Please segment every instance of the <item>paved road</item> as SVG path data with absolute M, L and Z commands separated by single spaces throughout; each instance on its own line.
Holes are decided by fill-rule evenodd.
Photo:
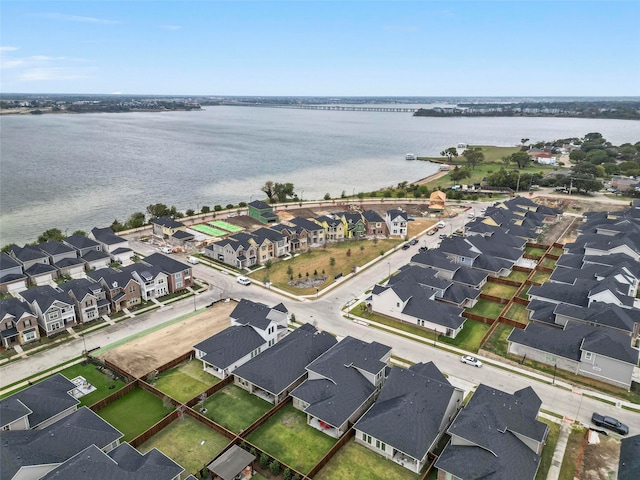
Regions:
M 400 249 L 350 280 L 346 279 L 334 289 L 317 299 L 301 301 L 285 298 L 277 293 L 255 285 L 243 286 L 236 283 L 234 276 L 213 269 L 201 264 L 194 266 L 194 276 L 207 281 L 213 286 L 211 290 L 195 297 L 198 309 L 221 297 L 245 298 L 271 305 L 283 302 L 299 322 L 315 322 L 318 327 L 341 336 L 350 335 L 368 341 L 374 340 L 393 347 L 393 355 L 415 362 L 422 361 L 433 361 L 448 377 L 453 384 L 467 390 L 480 382 L 511 393 L 531 385 L 544 402 L 542 408 L 588 424 L 593 411 L 616 417 L 630 425 L 632 435 L 640 432 L 640 414 L 595 400 L 581 394 L 526 377 L 505 369 L 487 365 L 480 369 L 460 363 L 458 355 L 377 329 L 357 324 L 344 318 L 341 312 L 342 307 L 356 297 L 364 298 L 364 292 L 404 264 L 416 253 L 419 246 L 435 247 L 439 240 L 438 235 L 430 236 L 424 235 L 419 237 L 419 243 L 407 250 Z M 88 349 L 109 344 L 193 310 L 195 302 L 190 298 L 162 309 L 154 311 L 87 335 L 85 339 Z M 80 355 L 83 348 L 82 340 L 76 340 L 56 348 L 10 364 L 0 368 L 0 386 L 6 385 Z M 465 214 L 448 220 L 444 232 L 454 231 L 469 220 Z M 146 254 L 156 251 L 155 247 L 131 242 L 135 248 Z M 477 203 L 474 207 L 478 213 L 482 203 Z

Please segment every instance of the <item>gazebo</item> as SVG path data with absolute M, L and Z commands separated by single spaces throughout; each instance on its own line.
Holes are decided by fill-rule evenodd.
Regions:
M 206 467 L 212 474 L 213 480 L 233 480 L 244 471 L 246 478 L 251 478 L 251 464 L 256 458 L 256 457 L 238 446 L 234 445 Z

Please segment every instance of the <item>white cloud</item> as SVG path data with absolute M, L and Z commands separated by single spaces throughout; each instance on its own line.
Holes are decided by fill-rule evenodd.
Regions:
M 91 78 L 95 72 L 95 68 L 87 65 L 87 60 L 81 58 L 77 58 L 62 56 L 34 55 L 21 57 L 15 54 L 18 48 L 12 47 L 0 49 L 0 65 L 6 72 L 5 81 L 12 77 L 14 81 L 23 82 L 61 80 L 71 80 Z
M 0 46 L 0 54 L 6 52 L 17 51 L 18 49 L 18 47 L 8 46 Z
M 92 17 L 81 16 L 56 13 L 42 13 L 40 16 L 51 19 L 56 20 L 85 23 L 104 24 L 120 24 L 121 22 L 117 21 Z
M 159 27 L 166 30 L 173 31 L 179 30 L 183 27 L 180 26 L 174 25 L 162 25 Z

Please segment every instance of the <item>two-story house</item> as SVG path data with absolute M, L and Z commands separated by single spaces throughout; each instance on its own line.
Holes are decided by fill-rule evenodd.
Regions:
M 154 298 L 159 298 L 169 294 L 169 288 L 168 275 L 159 268 L 154 266 L 148 265 L 141 262 L 130 265 L 122 268 L 122 271 L 130 274 L 138 283 L 141 289 L 141 296 L 144 301 L 149 301 Z
M 83 278 L 85 273 L 84 262 L 77 257 L 77 252 L 74 248 L 63 242 L 51 240 L 46 242 L 41 243 L 36 246 L 49 257 L 49 263 L 57 269 L 57 275 L 60 277 Z
M 25 302 L 29 305 L 31 310 L 37 317 L 39 326 L 47 336 L 51 336 L 77 324 L 77 319 L 73 300 L 65 293 L 48 285 L 44 285 L 23 291 L 17 294 L 19 299 Z
M 3 347 L 8 349 L 16 346 L 14 345 L 22 345 L 40 338 L 37 320 L 37 318 L 24 303 L 15 298 L 0 300 L 0 338 Z
M 109 254 L 103 251 L 101 243 L 83 235 L 75 234 L 64 239 L 63 242 L 76 250 L 78 257 L 84 262 L 86 270 L 95 270 L 108 267 L 111 262 L 111 258 Z
M 191 266 L 159 253 L 155 253 L 145 257 L 141 263 L 155 267 L 167 275 L 168 289 L 171 294 L 188 288 L 193 285 L 193 276 Z
M 92 229 L 88 236 L 101 244 L 102 250 L 110 255 L 112 262 L 120 263 L 125 266 L 131 263 L 134 255 L 133 251 L 129 246 L 128 240 L 115 234 L 110 227 L 102 228 L 96 228 L 98 227 Z
M 258 200 L 254 200 L 248 204 L 248 216 L 256 219 L 262 223 L 278 223 L 278 216 L 274 212 L 272 207 L 264 202 Z
M 73 279 L 59 284 L 58 288 L 67 293 L 74 302 L 79 323 L 87 323 L 96 320 L 102 315 L 110 314 L 110 302 L 103 287 L 98 283 L 89 279 L 85 278 L 83 279 Z
M 323 245 L 326 240 L 325 235 L 325 231 L 324 227 L 319 225 L 315 222 L 302 217 L 295 217 L 288 221 L 289 224 L 294 225 L 304 230 L 307 234 L 308 243 L 310 247 L 319 246 Z
M 116 313 L 121 311 L 125 308 L 129 308 L 141 304 L 141 288 L 139 283 L 127 272 L 118 271 L 111 268 L 105 268 L 95 271 L 89 272 L 87 276 L 102 286 L 110 303 L 110 311 Z
M 408 230 L 408 217 L 406 213 L 397 209 L 387 210 L 385 216 L 385 221 L 387 228 L 387 230 L 390 236 L 398 236 L 403 238 L 407 236 Z
M 362 213 L 362 217 L 364 218 L 366 231 L 366 236 L 371 237 L 386 237 L 388 232 L 387 225 L 385 221 L 376 211 L 372 210 L 367 210 Z
M 0 292 L 9 292 L 22 290 L 27 288 L 27 277 L 23 271 L 22 264 L 5 252 L 0 252 Z
M 333 217 L 334 216 L 325 215 L 313 219 L 313 221 L 324 228 L 325 232 L 325 238 L 327 242 L 338 242 L 344 240 L 345 236 L 345 229 L 344 224 L 341 219 Z
M 54 281 L 57 277 L 57 269 L 51 265 L 50 260 L 48 255 L 38 248 L 28 245 L 19 248 L 17 245 L 12 245 L 9 250 L 9 254 L 22 265 L 23 271 L 28 278 L 30 284 L 35 285 L 47 285 Z

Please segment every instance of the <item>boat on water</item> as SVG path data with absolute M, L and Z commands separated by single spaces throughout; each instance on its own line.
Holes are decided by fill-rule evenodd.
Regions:
M 416 160 L 416 156 L 412 153 L 407 153 L 405 157 L 406 160 Z

